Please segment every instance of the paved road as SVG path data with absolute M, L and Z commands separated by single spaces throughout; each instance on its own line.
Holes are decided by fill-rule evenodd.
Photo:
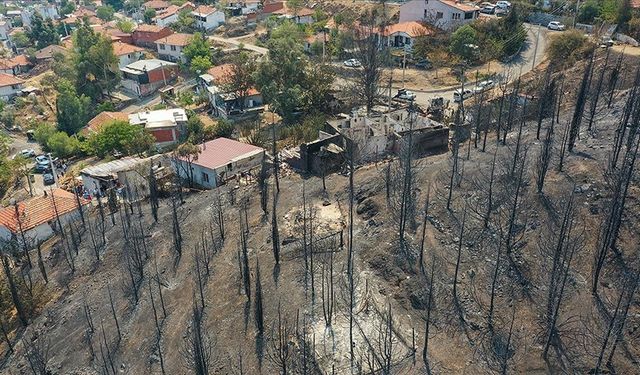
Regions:
M 498 69 L 491 69 L 496 70 L 510 81 L 513 81 L 519 77 L 531 71 L 536 66 L 540 64 L 544 59 L 547 43 L 548 33 L 551 33 L 543 26 L 525 24 L 527 31 L 527 39 L 519 56 L 513 60 L 507 63 L 499 63 Z M 426 107 L 429 105 L 431 99 L 442 96 L 447 100 L 453 100 L 453 91 L 459 87 L 449 87 L 433 89 L 426 88 L 423 90 L 413 90 L 416 94 L 416 103 Z M 394 87 L 397 89 L 401 86 Z M 536 46 L 536 39 L 537 41 L 537 49 Z
M 25 135 L 18 133 L 10 133 L 11 143 L 9 152 L 10 157 L 14 157 L 17 153 L 24 149 L 33 149 L 36 153 L 38 155 L 42 154 L 42 150 L 37 142 L 28 141 Z M 44 182 L 43 184 L 42 174 L 38 173 L 34 173 L 34 182 L 32 183 L 32 187 L 34 196 L 42 195 L 45 189 Z M 25 180 L 25 188 L 28 189 L 28 186 Z

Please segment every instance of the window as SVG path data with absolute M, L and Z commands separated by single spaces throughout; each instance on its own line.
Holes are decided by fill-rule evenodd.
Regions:
M 170 46 L 171 51 L 176 51 L 176 46 L 172 45 L 173 46 Z
M 160 44 L 159 47 L 160 50 L 165 50 L 166 46 L 164 44 Z
M 228 165 L 227 163 L 227 170 L 230 171 L 233 169 L 232 164 L 233 163 L 229 163 Z
M 466 20 L 469 19 L 473 19 L 474 13 L 475 12 L 466 12 L 464 16 L 465 21 Z
M 205 182 L 209 183 L 209 175 L 207 173 L 203 172 L 201 172 L 202 181 Z
M 426 8 L 424 11 L 423 18 L 426 19 L 428 18 L 428 11 Z
M 460 13 L 453 13 L 452 15 L 452 19 L 455 20 L 459 20 L 460 18 Z
M 436 15 L 436 19 L 442 19 L 443 17 L 443 13 L 441 12 L 437 12 Z

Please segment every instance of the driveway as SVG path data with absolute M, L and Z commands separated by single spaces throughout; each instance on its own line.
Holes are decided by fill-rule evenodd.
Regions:
M 24 149 L 33 149 L 37 155 L 43 154 L 40 145 L 36 142 L 28 140 L 24 134 L 18 133 L 8 133 L 11 140 L 9 153 L 9 157 L 12 158 L 19 152 Z M 45 189 L 41 173 L 33 173 L 34 181 L 32 184 L 33 195 L 35 196 L 42 195 Z M 28 185 L 25 180 L 24 188 L 28 194 Z M 33 165 L 35 159 L 31 159 Z
M 209 36 L 208 38 L 213 41 L 221 43 L 229 44 L 237 48 L 239 48 L 241 44 L 244 49 L 252 51 L 264 56 L 268 54 L 268 49 L 266 48 L 257 46 L 253 44 L 249 44 L 242 41 L 241 39 L 248 36 L 243 36 L 235 38 L 227 38 L 215 36 Z

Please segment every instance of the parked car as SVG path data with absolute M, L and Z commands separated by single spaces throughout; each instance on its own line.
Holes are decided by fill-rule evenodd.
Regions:
M 423 59 L 416 62 L 415 67 L 419 69 L 427 69 L 427 70 L 432 68 L 432 64 L 429 60 L 425 59 Z
M 493 5 L 487 5 L 480 9 L 481 14 L 482 13 L 487 14 L 493 14 L 497 11 L 496 10 L 497 7 Z
M 469 89 L 464 89 L 464 93 L 460 90 L 462 89 L 457 89 L 454 91 L 453 98 L 454 102 L 460 102 L 469 98 L 474 95 L 473 91 Z
M 494 12 L 497 17 L 500 17 L 505 15 L 508 14 L 509 11 L 508 8 L 496 7 L 495 6 Z
M 360 61 L 356 59 L 349 59 L 345 61 L 344 60 L 344 65 L 348 67 L 361 67 L 362 65 Z
M 412 101 L 413 100 L 416 98 L 416 94 L 413 92 L 409 90 L 403 89 L 399 89 L 396 95 L 395 94 L 395 98 Z
M 16 155 L 20 155 L 26 158 L 32 158 L 36 156 L 36 154 L 35 150 L 31 149 L 23 149 Z
M 600 46 L 604 48 L 608 47 L 612 47 L 615 43 L 615 41 L 610 38 L 603 38 L 601 42 Z
M 495 87 L 495 82 L 491 80 L 484 80 L 486 81 L 479 82 L 475 88 L 474 91 L 476 94 L 479 93 L 489 90 Z
M 567 28 L 566 27 L 565 25 L 558 21 L 553 21 L 549 22 L 548 26 L 547 26 L 549 30 L 563 31 Z
M 502 8 L 505 9 L 510 9 L 511 7 L 511 3 L 508 1 L 501 0 L 496 2 L 496 7 Z
M 45 173 L 43 176 L 43 182 L 45 186 L 48 185 L 54 184 L 55 182 L 54 176 L 50 173 Z

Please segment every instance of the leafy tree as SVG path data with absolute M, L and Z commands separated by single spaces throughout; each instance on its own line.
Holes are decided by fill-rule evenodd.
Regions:
M 196 23 L 195 19 L 191 13 L 191 9 L 185 8 L 179 12 L 176 22 L 171 25 L 172 29 L 177 32 L 192 33 L 196 31 Z
M 60 43 L 60 37 L 51 19 L 44 20 L 42 16 L 36 11 L 32 17 L 31 25 L 27 35 L 35 47 L 37 49 L 41 49 L 50 45 Z
M 218 119 L 213 135 L 214 138 L 221 137 L 231 137 L 235 128 L 233 123 L 231 121 L 224 119 Z
M 113 102 L 109 101 L 105 101 L 105 102 L 99 104 L 96 108 L 96 114 L 103 112 L 108 111 L 112 112 L 115 111 L 115 106 Z
M 156 12 L 155 10 L 151 8 L 146 8 L 143 14 L 143 16 L 145 23 L 151 24 L 156 16 Z
M 114 54 L 111 39 L 101 34 L 97 34 L 94 30 L 87 22 L 83 22 L 76 31 L 73 38 L 73 44 L 74 48 L 71 57 L 71 62 L 76 69 L 76 78 L 75 82 L 78 93 L 85 95 L 95 102 L 102 96 L 104 92 L 112 92 L 120 81 L 120 73 L 118 67 L 119 60 Z
M 211 46 L 209 42 L 202 33 L 197 32 L 193 36 L 189 41 L 188 45 L 184 47 L 183 51 L 183 55 L 187 58 L 187 63 L 191 64 L 191 61 L 197 57 L 203 57 L 211 59 L 211 55 L 210 48 Z
M 632 10 L 630 0 L 622 0 L 619 4 L 616 22 L 618 26 L 618 31 L 624 32 L 628 30 L 628 24 L 632 17 Z
M 89 151 L 99 157 L 103 157 L 116 151 L 126 155 L 137 154 L 141 154 L 151 149 L 154 143 L 154 137 L 143 128 L 137 125 L 133 125 L 126 121 L 114 121 L 101 127 L 98 132 L 91 134 L 87 142 Z
M 67 15 L 73 13 L 76 9 L 75 3 L 71 1 L 64 1 L 60 9 L 60 14 L 64 16 L 65 15 Z
M 287 0 L 286 2 L 287 8 L 291 9 L 292 10 L 294 15 L 297 15 L 299 11 L 303 8 L 304 4 L 303 0 Z
M 17 48 L 24 48 L 30 45 L 30 40 L 28 36 L 25 32 L 19 31 L 11 35 L 11 39 Z
M 113 17 L 115 12 L 114 8 L 108 5 L 106 6 L 101 6 L 96 9 L 96 16 L 102 20 L 105 21 L 109 21 L 113 20 Z
M 186 129 L 187 127 L 187 139 L 192 143 L 196 144 L 201 142 L 205 137 L 205 129 L 201 119 L 196 113 L 189 114 Z
M 123 9 L 124 5 L 124 0 L 105 0 L 104 3 L 106 5 L 111 7 L 116 11 Z
M 566 66 L 572 65 L 576 61 L 588 55 L 593 46 L 584 35 L 583 33 L 577 30 L 569 30 L 562 33 L 555 34 L 551 37 L 547 47 L 547 54 L 552 62 Z
M 618 4 L 617 0 L 602 0 L 600 7 L 600 16 L 603 20 L 603 21 L 611 23 L 615 22 L 619 12 L 618 8 Z
M 212 63 L 210 57 L 204 56 L 195 56 L 190 63 L 190 70 L 192 73 L 197 75 L 202 74 L 212 67 Z
M 233 57 L 231 61 L 231 72 L 225 81 L 221 85 L 224 91 L 234 93 L 236 96 L 241 109 L 243 109 L 244 102 L 250 91 L 255 85 L 255 81 L 253 75 L 255 73 L 257 65 L 254 59 L 249 54 L 243 51 Z
M 83 94 L 79 96 L 73 85 L 68 80 L 62 79 L 58 82 L 57 89 L 58 93 L 56 101 L 56 113 L 58 129 L 65 132 L 69 135 L 74 134 L 86 125 L 90 111 L 90 98 Z
M 597 2 L 594 0 L 589 0 L 580 6 L 579 15 L 578 13 L 577 22 L 590 24 L 594 22 L 595 18 L 599 16 L 600 12 L 600 9 Z
M 54 153 L 57 156 L 63 158 L 67 158 L 75 155 L 81 150 L 81 146 L 80 142 L 76 136 L 69 137 L 68 133 L 62 132 L 56 132 L 49 137 L 47 141 L 47 149 Z
M 467 24 L 457 29 L 452 35 L 449 50 L 453 53 L 461 56 L 465 58 L 469 59 L 473 57 L 473 50 L 468 45 L 476 44 L 477 40 L 477 34 L 474 28 Z
M 34 133 L 35 140 L 38 142 L 45 151 L 51 151 L 48 147 L 48 141 L 51 136 L 57 132 L 56 127 L 52 124 L 46 123 L 42 123 L 35 128 Z
M 135 28 L 135 24 L 133 22 L 126 19 L 121 19 L 117 21 L 116 26 L 119 30 L 125 33 L 131 33 L 133 32 Z

